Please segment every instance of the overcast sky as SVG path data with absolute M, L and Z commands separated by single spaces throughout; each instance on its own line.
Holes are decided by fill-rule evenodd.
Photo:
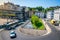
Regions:
M 0 0 L 0 4 L 3 4 L 4 2 L 8 2 L 8 1 L 13 3 L 16 4 L 20 5 L 21 6 L 34 7 L 41 6 L 45 8 L 52 6 L 60 6 L 60 0 Z

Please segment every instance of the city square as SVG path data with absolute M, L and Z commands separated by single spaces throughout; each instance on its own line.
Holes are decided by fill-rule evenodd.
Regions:
M 0 40 L 60 40 L 60 2 L 59 4 L 60 0 L 53 0 L 51 3 L 51 0 L 42 0 L 36 1 L 38 0 L 34 1 L 36 0 L 30 0 L 32 1 L 28 0 L 27 1 L 25 0 L 2 0 L 4 1 L 1 0 L 0 3 L 1 1 L 0 6 Z

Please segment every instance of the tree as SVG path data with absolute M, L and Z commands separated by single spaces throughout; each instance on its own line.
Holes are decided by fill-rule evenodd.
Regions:
M 43 11 L 44 9 L 41 5 L 40 7 L 36 7 L 37 10 L 39 11 Z
M 54 10 L 60 8 L 60 6 L 50 7 L 45 9 L 41 6 L 33 8 L 31 8 L 29 6 L 29 10 L 32 11 L 36 11 L 37 10 L 44 13 L 47 13 L 47 11 Z
M 31 10 L 32 12 L 32 8 L 28 7 L 30 12 Z
M 37 29 L 42 26 L 42 23 L 40 22 L 38 17 L 34 15 L 31 17 L 31 23 L 35 25 L 35 27 L 32 27 L 36 29 Z
M 30 12 L 31 11 L 35 11 L 37 9 L 35 8 L 31 8 L 29 7 Z
M 54 8 L 50 7 L 51 8 L 46 8 L 46 11 L 54 10 Z

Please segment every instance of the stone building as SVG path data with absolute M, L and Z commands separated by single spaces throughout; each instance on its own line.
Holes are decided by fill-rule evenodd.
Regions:
M 12 18 L 21 19 L 26 18 L 23 20 L 28 19 L 26 17 L 28 16 L 28 9 L 27 11 L 28 8 L 24 6 L 15 5 L 15 4 L 9 2 L 7 3 L 2 4 L 4 5 L 0 5 L 0 17 L 4 17 L 8 16 L 8 18 Z M 24 8 L 24 13 L 23 11 Z M 26 15 L 26 16 L 25 17 L 25 15 Z

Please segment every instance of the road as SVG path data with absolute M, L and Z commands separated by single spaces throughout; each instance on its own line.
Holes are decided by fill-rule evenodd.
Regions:
M 50 27 L 52 30 L 52 31 L 49 35 L 43 36 L 37 36 L 33 37 L 35 36 L 30 36 L 23 34 L 18 31 L 18 27 L 15 31 L 17 34 L 17 38 L 12 39 L 9 37 L 9 33 L 10 31 L 5 30 L 1 32 L 0 33 L 1 34 L 0 37 L 4 40 L 60 40 L 59 36 L 60 38 L 60 30 L 59 32 L 56 28 L 55 30 L 55 27 L 54 27 L 50 24 L 47 22 L 47 23 Z

